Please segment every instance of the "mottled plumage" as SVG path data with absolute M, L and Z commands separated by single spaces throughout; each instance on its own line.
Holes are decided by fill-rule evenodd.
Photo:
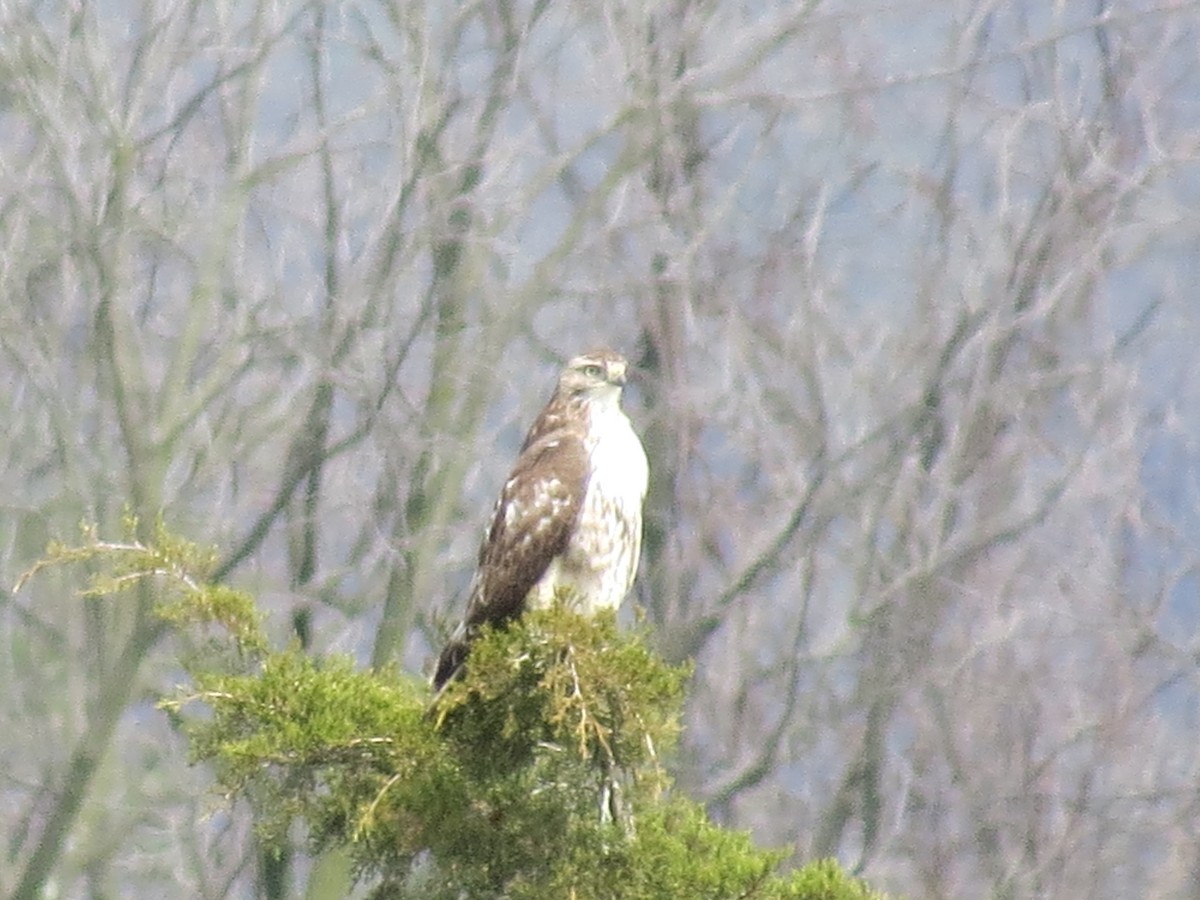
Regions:
M 585 613 L 619 606 L 632 584 L 640 555 L 643 504 L 649 471 L 643 448 L 619 404 L 628 366 L 624 358 L 610 350 L 597 350 L 572 359 L 559 377 L 555 391 L 528 432 L 513 469 L 500 494 L 479 551 L 477 571 L 470 587 L 466 616 L 441 653 L 432 683 L 438 689 L 461 668 L 478 628 L 484 623 L 501 624 L 521 614 L 527 607 L 548 605 L 560 587 L 571 590 Z

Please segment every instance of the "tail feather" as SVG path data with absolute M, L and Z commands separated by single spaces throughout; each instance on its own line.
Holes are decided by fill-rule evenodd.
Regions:
M 468 656 L 470 644 L 466 630 L 460 626 L 447 642 L 440 654 L 432 681 L 432 685 L 435 692 L 440 691 L 446 683 L 456 676 L 461 670 Z
M 462 664 L 467 661 L 467 655 L 470 645 L 464 637 L 451 637 L 438 657 L 438 666 L 433 673 L 433 691 L 441 691 L 447 682 L 462 670 Z

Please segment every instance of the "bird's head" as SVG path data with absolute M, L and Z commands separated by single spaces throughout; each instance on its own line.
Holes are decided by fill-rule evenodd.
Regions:
M 626 382 L 629 365 L 625 358 L 614 351 L 607 349 L 599 349 L 577 356 L 570 360 L 559 378 L 558 389 L 560 394 L 591 402 L 595 401 L 613 403 L 619 402 L 622 388 Z

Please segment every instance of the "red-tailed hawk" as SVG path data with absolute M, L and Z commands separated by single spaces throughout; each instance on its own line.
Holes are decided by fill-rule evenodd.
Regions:
M 505 623 L 529 608 L 549 605 L 559 588 L 570 589 L 585 614 L 620 605 L 632 584 L 640 555 L 643 503 L 647 488 L 648 466 L 643 447 L 619 404 L 628 366 L 623 356 L 604 348 L 575 357 L 566 365 L 548 402 L 530 429 L 511 473 L 500 494 L 479 551 L 477 571 L 470 586 L 466 616 L 442 650 L 432 682 L 437 691 L 461 668 L 480 625 Z

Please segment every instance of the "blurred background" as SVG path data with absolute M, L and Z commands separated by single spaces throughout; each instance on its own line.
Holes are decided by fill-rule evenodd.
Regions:
M 635 599 L 665 657 L 696 662 L 676 776 L 718 819 L 803 860 L 831 854 L 881 888 L 912 898 L 1200 897 L 1200 362 L 1200 10 L 1191 2 L 945 0 L 937 3 L 348 1 L 0 2 L 0 585 L 0 895 L 22 898 L 321 897 L 303 846 L 275 861 L 258 852 L 246 807 L 224 805 L 156 700 L 181 681 L 180 647 L 139 598 L 79 598 L 82 573 L 57 572 L 7 592 L 53 538 L 77 540 L 81 521 L 116 539 L 124 509 L 219 550 L 218 577 L 261 598 L 275 640 L 421 672 L 456 615 L 492 501 L 565 356 L 608 343 L 642 369 L 625 402 L 652 461 L 644 559 Z

